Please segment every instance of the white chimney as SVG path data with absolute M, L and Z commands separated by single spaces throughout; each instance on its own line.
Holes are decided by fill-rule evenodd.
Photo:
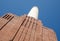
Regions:
M 32 17 L 36 19 L 38 19 L 38 13 L 39 11 L 37 6 L 34 6 L 30 11 L 28 14 L 28 16 Z

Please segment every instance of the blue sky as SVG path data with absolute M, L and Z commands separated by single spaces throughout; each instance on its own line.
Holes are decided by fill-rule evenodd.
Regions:
M 0 0 L 0 16 L 1 16 L 6 13 L 11 12 L 9 13 L 13 13 L 20 16 L 24 14 L 28 14 L 28 13 L 33 6 L 38 6 L 39 8 L 39 18 L 42 22 L 44 26 L 51 28 L 55 31 L 58 39 L 58 41 L 60 41 L 60 0 Z

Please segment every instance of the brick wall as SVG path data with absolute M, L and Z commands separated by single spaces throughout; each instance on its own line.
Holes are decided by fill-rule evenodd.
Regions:
M 19 16 L 21 17 L 11 14 L 7 14 L 1 17 L 0 18 L 0 41 L 57 41 L 56 35 L 54 31 L 51 29 L 44 27 L 41 21 L 39 20 L 37 20 L 31 17 L 25 16 L 27 15 Z

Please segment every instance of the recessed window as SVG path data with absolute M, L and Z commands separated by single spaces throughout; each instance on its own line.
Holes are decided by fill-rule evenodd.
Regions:
M 14 16 L 7 14 L 3 16 L 3 18 L 9 20 L 14 17 Z

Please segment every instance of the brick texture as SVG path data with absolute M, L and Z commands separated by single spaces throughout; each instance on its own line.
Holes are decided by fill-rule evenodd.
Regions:
M 0 41 L 57 41 L 57 38 L 55 32 L 53 30 L 43 26 L 42 22 L 39 20 L 37 20 L 32 17 L 30 17 L 26 15 L 21 16 L 17 16 L 13 14 L 9 14 L 11 13 L 5 15 L 1 17 L 0 18 Z

